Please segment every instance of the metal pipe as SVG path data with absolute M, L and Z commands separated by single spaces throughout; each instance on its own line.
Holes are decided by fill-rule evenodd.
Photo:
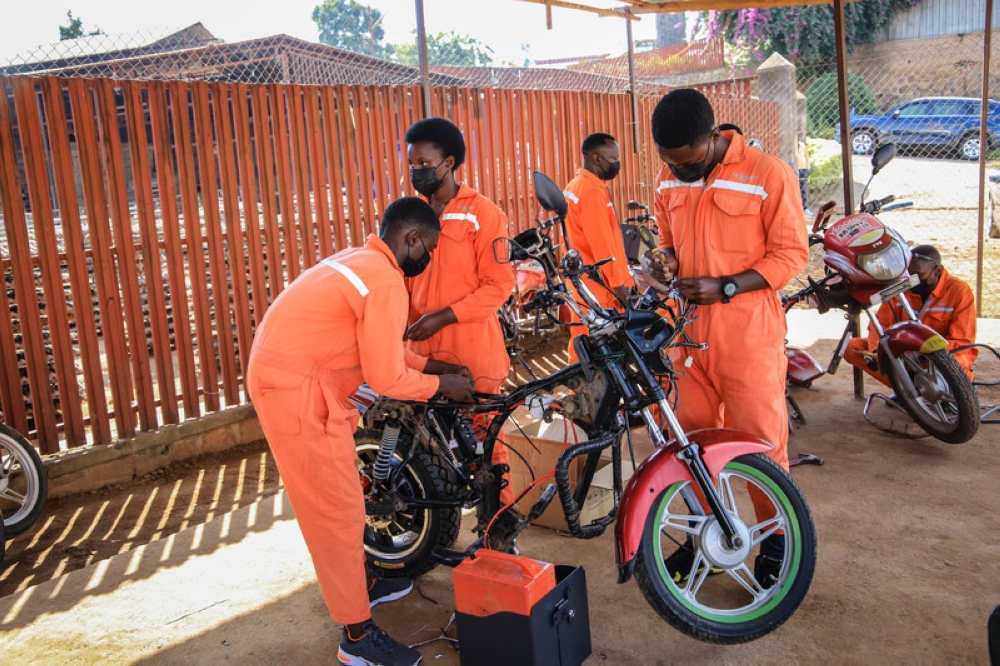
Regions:
M 985 203 L 986 177 L 986 158 L 989 147 L 987 117 L 988 113 L 992 31 L 993 7 L 993 2 L 989 1 L 985 3 L 984 52 L 982 87 L 979 174 L 979 189 L 976 282 L 976 298 L 977 316 L 982 317 L 982 296 L 984 249 Z
M 417 26 L 417 38 L 418 56 L 423 102 L 424 117 L 428 118 L 432 116 L 430 85 L 429 80 L 429 69 L 427 45 L 424 15 L 424 5 L 423 0 L 414 0 Z
M 632 20 L 626 19 L 626 23 L 628 47 L 628 55 L 629 85 L 631 98 L 632 120 L 632 125 L 634 146 L 636 154 L 641 154 L 639 126 L 639 119 L 638 96 L 635 68 L 635 54 L 632 25 Z M 629 12 L 628 7 L 623 10 Z

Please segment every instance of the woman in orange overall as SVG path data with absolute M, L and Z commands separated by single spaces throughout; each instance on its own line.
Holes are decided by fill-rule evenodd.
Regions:
M 478 392 L 498 394 L 507 378 L 510 364 L 497 312 L 513 290 L 515 278 L 512 266 L 496 262 L 493 250 L 494 239 L 508 237 L 508 219 L 505 213 L 490 200 L 455 179 L 455 171 L 464 163 L 466 147 L 460 130 L 447 119 L 429 118 L 415 123 L 405 134 L 411 182 L 417 192 L 425 197 L 439 217 L 441 226 L 440 242 L 425 273 L 406 281 L 410 296 L 410 315 L 406 338 L 411 349 L 419 355 L 469 367 Z M 506 448 L 499 440 L 494 451 L 493 463 L 507 464 L 510 456 Z M 507 486 L 500 496 L 504 504 L 514 501 L 512 490 Z
M 474 386 L 459 366 L 420 358 L 403 348 L 408 298 L 403 277 L 420 274 L 438 243 L 439 223 L 431 207 L 416 197 L 407 197 L 386 207 L 378 237 L 369 236 L 364 247 L 343 250 L 301 274 L 271 304 L 257 329 L 249 360 L 247 387 L 315 567 L 319 584 L 332 620 L 346 626 L 337 655 L 342 664 L 417 664 L 421 654 L 390 639 L 371 619 L 370 606 L 405 595 L 413 585 L 409 580 L 370 578 L 367 573 L 363 543 L 365 524 L 364 497 L 356 465 L 354 434 L 360 416 L 348 399 L 364 381 L 375 391 L 401 399 L 424 400 L 439 392 L 455 400 L 470 400 Z
M 701 306 L 687 331 L 694 342 L 707 343 L 707 350 L 680 348 L 671 356 L 678 369 L 678 417 L 684 429 L 730 427 L 765 439 L 775 447 L 768 455 L 788 470 L 785 383 L 787 362 L 784 349 L 786 322 L 777 291 L 804 268 L 808 259 L 807 238 L 797 178 L 786 163 L 748 145 L 737 131 L 717 129 L 711 104 L 698 90 L 680 88 L 663 97 L 651 117 L 653 138 L 664 166 L 657 178 L 655 208 L 660 234 L 660 260 L 664 269 L 654 276 L 663 281 L 676 275 L 680 294 Z M 763 541 L 755 565 L 756 579 L 768 588 L 774 582 L 784 555 L 784 534 L 774 534 Z M 686 544 L 665 561 L 676 581 L 688 577 L 693 566 L 693 550 Z M 771 516 L 770 504 L 757 495 L 753 496 L 759 519 Z

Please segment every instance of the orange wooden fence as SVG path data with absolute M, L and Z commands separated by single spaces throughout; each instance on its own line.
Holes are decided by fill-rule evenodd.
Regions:
M 43 453 L 112 441 L 244 402 L 243 376 L 256 322 L 276 295 L 302 271 L 341 248 L 361 244 L 390 200 L 410 193 L 402 135 L 423 108 L 419 87 L 245 85 L 202 82 L 150 82 L 14 77 L 0 79 L 0 253 L 9 308 L 0 308 L 0 403 L 4 422 L 35 439 Z M 619 207 L 631 198 L 651 204 L 658 163 L 654 150 L 633 144 L 631 101 L 624 95 L 555 91 L 433 88 L 432 113 L 452 119 L 464 131 L 469 155 L 458 176 L 499 204 L 511 216 L 511 234 L 532 224 L 538 213 L 531 186 L 531 171 L 542 170 L 560 184 L 569 181 L 579 164 L 579 145 L 586 134 L 601 130 L 617 136 L 622 148 L 622 174 L 611 186 Z M 771 114 L 754 100 L 718 100 L 719 118 L 756 127 L 758 137 L 777 131 Z M 655 97 L 640 100 L 640 135 L 645 138 Z

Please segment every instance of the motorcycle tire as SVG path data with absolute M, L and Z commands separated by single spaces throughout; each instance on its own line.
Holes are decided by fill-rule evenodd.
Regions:
M 367 558 L 371 565 L 380 569 L 386 577 L 416 577 L 434 568 L 437 563 L 432 556 L 435 547 L 451 548 L 457 539 L 460 527 L 461 513 L 458 507 L 435 508 L 397 509 L 391 514 L 366 516 L 364 543 Z M 410 458 L 408 448 L 413 444 L 404 444 L 405 434 L 393 456 L 391 478 L 395 479 L 394 488 L 399 496 L 426 499 L 448 497 L 454 494 L 454 485 L 448 481 L 449 473 L 439 455 L 418 448 Z M 360 473 L 369 475 L 379 449 L 381 437 L 379 432 L 360 430 L 354 435 Z M 402 470 L 398 469 L 407 458 L 406 466 Z
M 0 506 L 6 535 L 9 539 L 26 531 L 33 525 L 41 514 L 47 498 L 48 482 L 46 471 L 40 455 L 27 439 L 17 431 L 0 423 Z
M 900 388 L 890 369 L 889 378 L 895 392 L 906 411 L 926 432 L 935 438 L 946 443 L 959 444 L 969 441 L 977 434 L 980 421 L 980 412 L 976 390 L 961 367 L 946 349 L 927 354 L 916 352 L 905 352 L 899 357 L 920 395 L 913 398 Z M 929 396 L 933 399 L 929 401 L 924 396 Z
M 694 638 L 711 643 L 736 644 L 755 640 L 777 629 L 796 611 L 808 592 L 815 571 L 817 546 L 814 522 L 802 492 L 791 476 L 770 458 L 762 454 L 748 454 L 730 461 L 715 480 L 723 503 L 744 543 L 739 549 L 730 549 L 714 516 L 692 514 L 683 496 L 690 497 L 691 481 L 680 481 L 665 489 L 653 504 L 636 558 L 635 577 L 646 600 L 661 617 L 678 630 Z M 783 532 L 785 545 L 779 558 L 773 559 L 769 569 L 758 569 L 763 541 L 777 532 Z M 773 516 L 758 522 L 750 492 L 768 499 L 773 510 Z M 683 548 L 690 548 L 691 556 L 686 573 L 681 566 L 672 574 L 667 565 Z M 770 585 L 763 584 L 765 570 L 773 574 Z

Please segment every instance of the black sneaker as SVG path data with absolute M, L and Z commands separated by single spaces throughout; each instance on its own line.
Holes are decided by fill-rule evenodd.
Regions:
M 770 589 L 778 580 L 781 573 L 785 552 L 785 536 L 781 534 L 773 534 L 762 540 L 759 554 L 755 557 L 754 566 L 754 577 L 763 589 Z
M 691 574 L 694 563 L 695 555 L 694 551 L 690 543 L 685 543 L 672 554 L 663 561 L 672 579 L 675 583 L 679 583 L 687 581 Z M 716 575 L 722 573 L 724 569 L 712 567 L 709 572 L 709 575 Z M 707 564 L 703 558 L 700 562 L 698 571 L 701 572 Z
M 413 583 L 411 579 L 407 578 L 385 578 L 379 573 L 373 571 L 369 572 L 368 591 L 371 608 L 381 603 L 397 600 L 407 595 L 413 589 Z
M 338 651 L 338 659 L 340 663 L 350 666 L 416 666 L 422 660 L 422 655 L 417 651 L 394 640 L 372 620 L 368 620 L 363 626 L 364 632 L 358 640 L 351 640 L 346 626 Z

